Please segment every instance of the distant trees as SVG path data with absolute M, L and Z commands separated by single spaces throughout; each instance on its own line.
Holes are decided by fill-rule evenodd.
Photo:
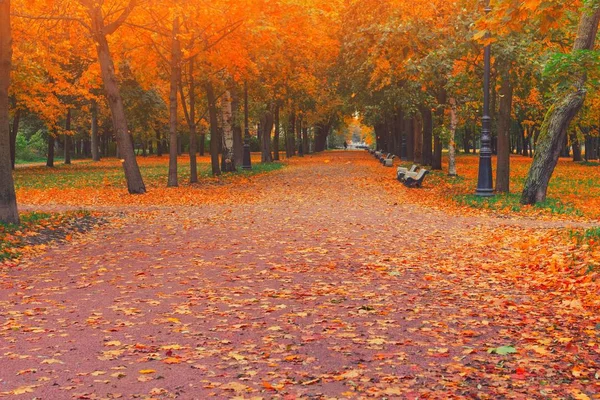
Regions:
M 169 152 L 170 164 L 166 185 L 178 186 L 177 162 L 187 145 L 190 162 L 190 183 L 197 182 L 196 156 L 210 139 L 212 173 L 235 170 L 241 160 L 244 130 L 251 132 L 253 149 L 260 152 L 263 163 L 280 160 L 280 149 L 288 157 L 324 149 L 332 132 L 344 132 L 355 116 L 367 126 L 377 147 L 441 170 L 443 146 L 470 153 L 478 147 L 481 106 L 481 48 L 488 31 L 495 42 L 492 75 L 493 150 L 498 156 L 496 188 L 502 192 L 510 191 L 510 154 L 536 155 L 532 175 L 541 165 L 552 168 L 554 155 L 572 146 L 575 160 L 600 154 L 597 137 L 600 103 L 598 91 L 585 85 L 585 75 L 595 66 L 591 43 L 567 53 L 567 47 L 576 39 L 577 15 L 585 4 L 593 15 L 598 7 L 595 1 L 561 2 L 557 0 L 495 1 L 493 12 L 485 18 L 480 0 L 402 2 L 395 0 L 328 1 L 265 0 L 216 0 L 208 7 L 205 2 L 163 0 L 139 4 L 134 0 L 12 0 L 14 49 L 22 63 L 13 66 L 13 82 L 10 88 L 12 118 L 8 147 L 14 160 L 19 127 L 25 115 L 34 115 L 45 124 L 42 137 L 47 138 L 48 167 L 54 165 L 54 149 L 63 148 L 66 163 L 72 155 L 85 154 L 98 161 L 102 155 L 118 155 L 123 163 L 129 193 L 142 193 L 146 190 L 136 160 L 136 146 L 143 155 Z M 575 85 L 588 91 L 558 124 L 564 132 L 555 137 L 549 124 L 542 123 L 550 105 Z M 541 200 L 551 174 L 538 174 L 528 182 L 528 202 Z M 245 84 L 249 92 L 250 122 L 244 127 L 242 94 Z M 554 137 L 549 158 L 543 157 L 547 137 Z M 580 107 L 584 110 L 573 126 L 569 123 Z M 572 65 L 578 74 L 564 73 Z

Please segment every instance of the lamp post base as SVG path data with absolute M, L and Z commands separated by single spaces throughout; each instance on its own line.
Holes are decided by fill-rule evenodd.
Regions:
M 482 197 L 490 197 L 494 196 L 491 154 L 480 154 L 480 158 L 478 179 L 478 183 L 475 195 Z
M 250 147 L 248 144 L 245 144 L 243 150 L 243 161 L 242 166 L 241 168 L 245 170 L 251 170 L 252 168 L 251 162 Z

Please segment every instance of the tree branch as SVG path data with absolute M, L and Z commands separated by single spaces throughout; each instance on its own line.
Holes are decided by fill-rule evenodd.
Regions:
M 110 35 L 116 31 L 125 21 L 134 9 L 136 5 L 136 0 L 131 0 L 127 6 L 116 20 L 109 24 L 105 26 L 103 30 L 103 34 Z
M 17 13 L 10 13 L 14 16 L 20 18 L 32 20 L 53 21 L 63 21 L 76 22 L 80 24 L 90 31 L 91 31 L 91 26 L 86 23 L 86 22 L 79 18 L 67 16 L 36 16 L 27 14 Z

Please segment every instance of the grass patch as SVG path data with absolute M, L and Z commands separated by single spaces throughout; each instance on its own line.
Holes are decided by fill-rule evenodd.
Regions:
M 70 165 L 58 164 L 53 168 L 48 168 L 44 166 L 20 169 L 15 172 L 15 189 L 62 189 L 73 188 L 78 189 L 90 187 L 126 187 L 126 183 L 123 170 L 119 162 L 115 160 L 107 160 L 100 163 L 94 163 L 90 161 L 85 161 Z M 163 187 L 167 185 L 168 169 L 168 159 L 149 158 L 143 159 L 138 159 L 141 173 L 145 183 L 149 187 Z M 279 163 L 264 164 L 260 163 L 253 163 L 252 170 L 243 170 L 239 166 L 237 172 L 223 174 L 220 178 L 226 181 L 231 177 L 239 175 L 250 176 L 266 173 L 283 168 L 285 164 Z M 189 182 L 190 174 L 189 161 L 180 159 L 178 163 L 178 179 L 181 185 Z M 212 179 L 212 170 L 210 164 L 205 162 L 198 162 L 198 177 L 200 182 Z
M 587 161 L 581 161 L 576 164 L 578 164 L 584 166 L 595 167 L 600 166 L 600 164 L 599 162 Z
M 25 160 L 20 159 L 16 159 L 15 162 L 16 165 L 29 164 L 42 163 L 46 163 L 48 158 L 44 157 L 33 157 L 33 158 Z M 56 163 L 62 162 L 65 160 L 62 158 L 58 158 L 58 157 L 54 159 L 55 164 Z
M 498 211 L 504 211 L 519 212 L 523 211 L 527 208 L 531 208 L 549 212 L 550 214 L 561 215 L 582 216 L 583 214 L 580 210 L 576 209 L 572 204 L 563 202 L 555 199 L 547 199 L 543 202 L 533 206 L 525 206 L 520 203 L 521 194 L 512 193 L 508 194 L 497 194 L 491 197 L 482 197 L 471 194 L 454 195 L 454 200 L 459 204 L 469 206 L 474 208 Z
M 587 244 L 595 245 L 596 243 L 600 243 L 600 227 L 596 227 L 583 230 L 573 230 L 569 232 L 571 238 L 576 240 L 579 245 Z

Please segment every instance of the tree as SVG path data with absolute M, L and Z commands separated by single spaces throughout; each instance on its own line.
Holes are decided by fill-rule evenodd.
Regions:
M 129 193 L 134 194 L 144 194 L 146 190 L 135 155 L 133 145 L 129 131 L 123 105 L 123 101 L 120 94 L 118 81 L 115 72 L 114 63 L 110 51 L 107 37 L 115 33 L 120 26 L 124 23 L 136 5 L 135 0 L 131 0 L 116 19 L 107 24 L 101 3 L 93 0 L 78 0 L 86 9 L 91 21 L 90 32 L 96 43 L 97 55 L 101 70 L 105 92 L 111 112 L 119 153 L 123 160 L 123 165 Z
M 510 128 L 513 92 L 513 88 L 510 73 L 510 65 L 509 61 L 503 61 L 506 63 L 501 66 L 500 108 L 497 129 L 497 157 L 496 180 L 496 191 L 508 193 L 510 190 Z
M 521 204 L 534 204 L 545 200 L 550 179 L 557 164 L 560 154 L 570 123 L 584 104 L 586 93 L 587 72 L 584 68 L 577 73 L 567 75 L 567 92 L 558 94 L 556 101 L 548 110 L 541 128 L 539 140 L 533 162 L 526 180 L 521 199 Z M 577 34 L 571 55 L 575 58 L 593 50 L 600 20 L 600 5 L 585 7 L 581 14 Z
M 170 120 L 169 124 L 170 134 L 170 149 L 169 158 L 168 187 L 178 187 L 177 163 L 178 149 L 177 125 L 178 113 L 177 101 L 181 72 L 181 45 L 179 39 L 180 24 L 178 16 L 173 19 L 170 70 L 171 68 L 170 81 L 169 110 Z
M 233 125 L 232 100 L 231 94 L 229 90 L 226 90 L 221 100 L 222 133 L 223 131 L 222 142 L 222 170 L 225 172 L 231 172 L 236 171 L 236 168 L 233 149 L 234 135 Z
M 10 150 L 9 113 L 9 99 L 8 92 L 10 84 L 10 77 L 12 61 L 12 43 L 10 9 L 10 0 L 0 0 L 0 222 L 17 224 L 19 221 L 14 184 L 12 173 Z

